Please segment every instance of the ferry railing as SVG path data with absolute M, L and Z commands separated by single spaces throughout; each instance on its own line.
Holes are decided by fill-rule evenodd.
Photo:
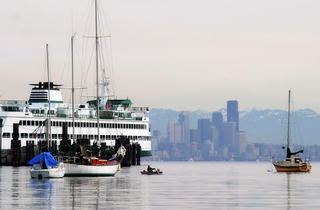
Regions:
M 28 101 L 22 100 L 0 100 L 0 104 L 5 105 L 24 105 L 28 104 Z

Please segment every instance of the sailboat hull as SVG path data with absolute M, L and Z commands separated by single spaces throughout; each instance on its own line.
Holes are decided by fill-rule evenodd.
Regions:
M 312 167 L 311 166 L 305 167 L 306 166 L 300 167 L 283 167 L 274 165 L 278 173 L 279 172 L 307 172 L 311 171 Z
M 113 176 L 117 173 L 119 166 L 119 164 L 105 165 L 83 165 L 77 164 L 65 163 L 65 176 Z
M 281 161 L 273 161 L 273 164 L 277 171 L 278 172 L 307 172 L 311 171 L 312 167 L 309 162 L 303 162 L 300 158 L 294 157 L 292 158 L 288 158 L 287 160 Z M 296 160 L 299 160 L 299 162 L 296 162 Z
M 42 179 L 43 178 L 62 178 L 64 176 L 65 172 L 65 168 L 63 163 L 59 163 L 57 167 L 46 169 L 40 169 L 33 167 L 31 168 L 30 173 L 31 177 L 34 178 Z

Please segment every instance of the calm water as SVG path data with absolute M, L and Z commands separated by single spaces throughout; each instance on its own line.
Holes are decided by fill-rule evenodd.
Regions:
M 146 164 L 137 167 L 125 168 L 114 177 L 96 177 L 90 178 L 82 177 L 76 178 L 66 177 L 61 179 L 39 180 L 30 178 L 28 167 L 15 168 L 11 167 L 0 167 L 0 209 L 126 209 L 249 209 L 320 209 L 320 163 L 313 163 L 313 173 L 301 174 L 295 174 L 275 173 L 271 163 L 227 162 L 153 162 L 152 166 L 163 170 L 165 174 L 158 176 L 150 176 L 140 175 L 139 171 L 146 168 Z

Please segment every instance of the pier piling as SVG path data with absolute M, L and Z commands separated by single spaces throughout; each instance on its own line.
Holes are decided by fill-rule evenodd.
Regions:
M 19 124 L 14 123 L 13 126 L 13 139 L 11 141 L 12 159 L 12 165 L 15 166 L 20 166 L 21 164 L 21 141 L 19 139 Z

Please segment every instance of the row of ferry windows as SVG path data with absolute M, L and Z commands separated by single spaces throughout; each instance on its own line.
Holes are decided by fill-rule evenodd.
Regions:
M 147 126 L 144 124 L 129 124 L 111 123 L 100 123 L 100 128 L 110 128 L 129 129 L 147 129 Z M 24 120 L 23 120 L 19 122 L 20 125 L 27 126 L 44 126 L 46 122 L 42 121 Z M 98 124 L 97 123 L 87 122 L 75 122 L 75 127 L 79 127 L 96 128 Z M 60 121 L 51 121 L 51 126 L 55 126 L 62 127 L 62 126 L 64 122 Z M 68 127 L 72 127 L 72 122 L 67 122 Z
M 32 138 L 43 139 L 45 138 L 45 134 L 25 133 L 20 133 L 20 138 Z M 75 135 L 76 140 L 77 139 L 93 139 L 97 140 L 98 135 L 84 135 L 79 134 Z M 100 140 L 113 140 L 119 138 L 119 136 L 117 135 L 100 135 Z M 131 140 L 149 140 L 150 138 L 151 137 L 145 136 L 126 136 Z M 62 139 L 62 134 L 52 134 L 52 139 Z M 3 138 L 11 138 L 13 134 L 9 133 L 3 133 Z M 72 135 L 68 135 L 68 139 L 72 139 Z

